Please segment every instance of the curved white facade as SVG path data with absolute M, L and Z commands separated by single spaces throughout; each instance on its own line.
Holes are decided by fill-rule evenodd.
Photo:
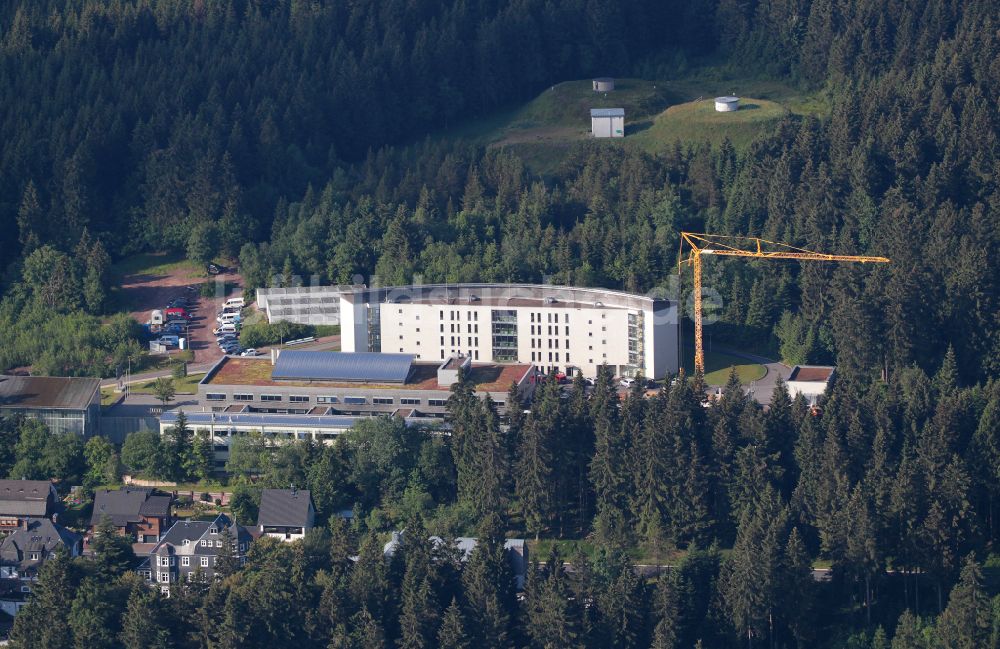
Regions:
M 361 289 L 341 294 L 340 313 L 343 352 L 372 351 L 415 354 L 421 360 L 441 360 L 457 354 L 470 356 L 474 362 L 531 363 L 546 373 L 550 369 L 593 377 L 601 364 L 611 365 L 618 376 L 642 375 L 660 379 L 678 370 L 677 329 L 677 302 L 611 290 L 542 285 L 460 284 Z

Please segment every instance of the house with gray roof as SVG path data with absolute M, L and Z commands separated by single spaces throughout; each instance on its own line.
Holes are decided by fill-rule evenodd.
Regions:
M 0 375 L 0 416 L 23 416 L 37 419 L 45 423 L 51 432 L 59 434 L 68 433 L 89 437 L 99 432 L 100 421 L 100 378 Z
M 82 537 L 46 518 L 27 518 L 21 520 L 21 526 L 0 541 L 0 609 L 13 616 L 25 604 L 27 596 L 31 591 L 31 583 L 37 579 L 38 572 L 45 561 L 54 557 L 61 547 L 71 557 L 81 556 L 82 548 Z
M 209 581 L 214 580 L 218 559 L 231 551 L 241 565 L 245 562 L 246 553 L 253 538 L 245 527 L 237 525 L 226 514 L 220 514 L 210 521 L 177 521 L 150 551 L 148 557 L 139 565 L 138 572 L 152 583 L 159 585 L 162 593 L 169 596 L 171 587 L 182 581 L 192 581 L 198 579 Z M 224 546 L 228 531 L 233 547 L 228 551 Z
M 288 489 L 264 489 L 262 493 L 256 530 L 258 536 L 268 536 L 288 542 L 305 537 L 306 532 L 315 526 L 315 509 L 311 499 L 310 491 L 293 488 Z
M 171 514 L 172 495 L 158 493 L 151 488 L 139 487 L 125 487 L 115 490 L 99 490 L 95 492 L 94 504 L 90 527 L 91 534 L 106 516 L 121 535 L 130 536 L 138 543 L 157 543 L 173 522 Z
M 54 486 L 49 480 L 0 480 L 0 532 L 11 531 L 18 529 L 26 518 L 48 518 L 52 516 L 58 504 L 58 496 Z

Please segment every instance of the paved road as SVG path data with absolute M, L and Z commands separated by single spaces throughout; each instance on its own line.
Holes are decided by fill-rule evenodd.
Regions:
M 766 370 L 765 376 L 751 384 L 748 390 L 760 404 L 766 405 L 770 402 L 772 394 L 779 376 L 787 382 L 791 372 L 790 367 L 774 360 L 754 354 L 715 345 L 714 347 L 717 351 L 763 365 Z

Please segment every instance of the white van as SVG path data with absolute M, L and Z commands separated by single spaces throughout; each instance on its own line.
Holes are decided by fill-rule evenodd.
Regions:
M 240 317 L 238 313 L 224 313 L 217 317 L 217 321 L 221 324 L 233 324 L 239 321 Z
M 236 334 L 237 330 L 235 324 L 229 323 L 227 324 L 223 324 L 213 331 L 214 335 Z
M 235 297 L 228 299 L 225 303 L 224 307 L 237 307 L 242 308 L 246 305 L 243 297 Z

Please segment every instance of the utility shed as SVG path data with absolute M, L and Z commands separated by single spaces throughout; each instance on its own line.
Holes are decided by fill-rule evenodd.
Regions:
M 820 366 L 796 365 L 792 370 L 787 382 L 790 395 L 794 397 L 801 394 L 810 405 L 816 405 L 817 401 L 825 392 L 827 388 L 834 378 L 835 372 L 835 366 Z
M 613 91 L 615 86 L 615 82 L 614 78 L 608 77 L 601 77 L 593 79 L 592 84 L 593 90 L 596 92 L 606 92 Z
M 623 108 L 603 108 L 601 109 L 591 109 L 592 133 L 595 138 L 619 138 L 624 137 L 624 118 L 625 114 Z

